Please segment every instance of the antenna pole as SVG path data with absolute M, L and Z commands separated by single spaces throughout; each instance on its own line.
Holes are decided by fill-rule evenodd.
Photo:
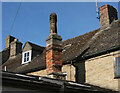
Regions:
M 98 6 L 97 0 L 96 1 L 96 7 L 97 19 L 99 19 L 99 17 Z

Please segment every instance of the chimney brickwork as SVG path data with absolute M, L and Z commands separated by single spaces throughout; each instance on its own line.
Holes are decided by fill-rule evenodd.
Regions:
M 99 8 L 99 12 L 100 22 L 100 26 L 101 28 L 105 28 L 109 26 L 113 21 L 118 19 L 117 15 L 117 11 L 113 6 L 107 5 L 103 5 L 103 6 Z
M 16 56 L 18 54 L 22 51 L 22 43 L 17 40 L 19 39 L 15 39 L 13 40 L 15 41 L 11 42 L 10 47 L 10 57 Z
M 64 79 L 64 75 L 61 71 L 62 63 L 62 40 L 61 35 L 60 37 L 57 33 L 56 21 L 57 23 L 57 15 L 54 13 L 53 12 L 50 16 L 50 34 L 46 40 L 47 44 L 46 49 L 46 71 L 47 75 L 48 75 L 53 78 L 58 79 Z

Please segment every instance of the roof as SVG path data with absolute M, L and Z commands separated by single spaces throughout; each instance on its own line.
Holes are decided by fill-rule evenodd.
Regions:
M 18 54 L 17 56 L 10 58 L 1 66 L 4 66 L 2 67 L 7 66 L 7 70 L 9 70 L 9 72 L 13 72 L 17 67 L 21 66 L 22 60 L 22 54 Z
M 99 29 L 95 30 L 90 32 L 76 37 L 63 41 L 63 46 L 63 50 L 64 48 L 65 47 L 67 46 L 68 48 L 64 50 L 63 51 L 63 61 L 64 63 L 69 62 L 77 57 L 89 47 L 87 46 L 88 47 L 84 47 L 89 40 L 98 32 L 101 30 Z
M 98 29 L 76 37 L 63 41 L 63 64 L 67 64 L 72 61 L 74 61 L 81 58 L 86 60 L 93 57 L 104 54 L 110 52 L 118 50 L 120 50 L 120 44 L 118 43 L 120 34 L 120 20 L 117 20 L 113 22 L 108 28 L 104 29 Z M 47 68 L 46 67 L 45 56 L 46 51 L 44 50 L 42 54 L 36 57 L 30 62 L 28 64 L 19 66 L 17 69 L 12 70 L 13 72 L 20 73 L 26 73 L 43 69 Z M 3 65 L 9 64 L 11 60 L 9 60 Z M 19 61 L 16 59 L 12 59 L 16 62 Z M 32 44 L 32 46 L 37 46 L 33 44 Z
M 46 48 L 41 46 L 40 46 L 36 44 L 32 43 L 28 41 L 27 41 L 24 46 L 23 48 L 23 50 L 25 46 L 27 43 L 33 48 L 31 49 L 38 50 L 42 50 L 42 51 Z
M 120 49 L 120 45 L 119 41 L 120 33 L 119 35 L 120 31 L 120 20 L 116 20 L 118 21 L 114 21 L 111 25 L 111 26 L 105 29 L 100 31 L 100 32 L 93 36 L 95 37 L 92 37 L 96 39 L 90 41 L 92 42 L 89 46 L 89 50 L 85 52 L 86 53 L 82 56 L 84 57 L 89 57 L 90 56 L 91 57 L 98 54 L 101 54 L 110 52 L 114 50 L 119 50 Z
M 90 32 L 80 36 L 70 39 L 63 41 L 63 48 L 68 45 L 70 44 L 72 45 L 68 48 L 63 50 L 63 63 L 65 64 L 72 60 L 72 59 L 76 57 L 76 55 L 79 55 L 78 51 L 78 50 L 81 50 L 81 51 L 79 51 L 80 53 L 82 51 L 82 49 L 85 44 L 98 30 L 97 30 Z M 39 56 L 38 56 L 30 62 L 29 61 L 28 65 L 22 65 L 16 69 L 15 68 L 14 72 L 21 73 L 26 73 L 35 71 L 43 69 L 47 68 L 46 67 L 46 63 L 45 58 L 46 58 L 45 54 L 46 56 L 46 52 L 44 49 L 44 52 Z M 85 40 L 86 42 L 84 42 Z M 72 51 L 69 51 L 70 50 Z
M 79 84 L 74 82 L 68 81 L 59 80 L 46 77 L 35 76 L 27 75 L 13 73 L 2 71 L 0 71 L 0 73 L 1 74 L 3 75 L 1 76 L 0 74 L 0 77 L 0 79 L 2 79 L 3 85 L 3 86 L 7 85 L 8 88 L 8 86 L 13 87 L 26 88 L 32 90 L 30 89 L 40 91 L 42 91 L 40 90 L 45 88 L 44 92 L 45 91 L 50 89 L 52 89 L 52 91 L 59 90 L 57 91 L 61 91 L 61 88 L 63 88 L 62 91 L 67 91 L 65 92 L 72 90 L 70 91 L 75 91 L 75 90 L 80 92 L 81 91 L 86 93 L 87 92 L 94 92 L 92 93 L 102 92 L 100 93 L 104 92 L 102 93 L 107 92 L 112 93 L 113 91 L 101 88 L 95 87 L 97 86 L 93 86 L 86 84 Z M 17 83 L 19 82 L 19 84 L 15 84 Z M 27 84 L 27 88 L 26 86 Z
M 0 52 L 0 60 L 2 57 L 2 63 L 1 61 L 2 64 L 6 62 L 8 60 L 10 52 L 10 50 L 11 49 L 8 48 L 4 49 L 4 50 Z

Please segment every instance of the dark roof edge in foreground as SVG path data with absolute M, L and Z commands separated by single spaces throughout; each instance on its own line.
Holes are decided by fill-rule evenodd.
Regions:
M 0 74 L 2 74 L 2 76 L 0 76 L 0 78 L 2 78 L 3 85 L 6 83 L 10 83 L 10 86 L 12 82 L 14 84 L 18 83 L 24 85 L 29 84 L 26 86 L 34 87 L 38 87 L 36 88 L 41 87 L 45 87 L 53 89 L 56 89 L 54 90 L 62 88 L 64 86 L 65 89 L 66 87 L 69 91 L 69 89 L 81 91 L 79 90 L 88 91 L 95 92 L 93 91 L 97 92 L 101 92 L 99 91 L 103 92 L 107 90 L 98 90 L 93 87 L 89 85 L 74 83 L 76 82 L 67 81 L 59 80 L 46 77 L 33 76 L 27 75 L 18 74 L 6 72 L 4 71 L 0 71 Z

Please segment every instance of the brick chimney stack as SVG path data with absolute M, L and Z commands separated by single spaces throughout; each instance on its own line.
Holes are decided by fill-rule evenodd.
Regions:
M 117 14 L 117 10 L 112 6 L 108 5 L 104 5 L 100 7 L 99 10 L 100 22 L 100 26 L 101 28 L 105 28 L 109 26 L 113 21 L 118 19 Z
M 49 77 L 57 79 L 64 79 L 65 75 L 61 72 L 62 62 L 62 40 L 61 35 L 60 37 L 57 33 L 57 25 L 56 27 L 57 19 L 57 15 L 54 13 L 53 12 L 50 16 L 50 35 L 47 37 L 46 42 L 47 43 L 46 50 L 46 72 Z

